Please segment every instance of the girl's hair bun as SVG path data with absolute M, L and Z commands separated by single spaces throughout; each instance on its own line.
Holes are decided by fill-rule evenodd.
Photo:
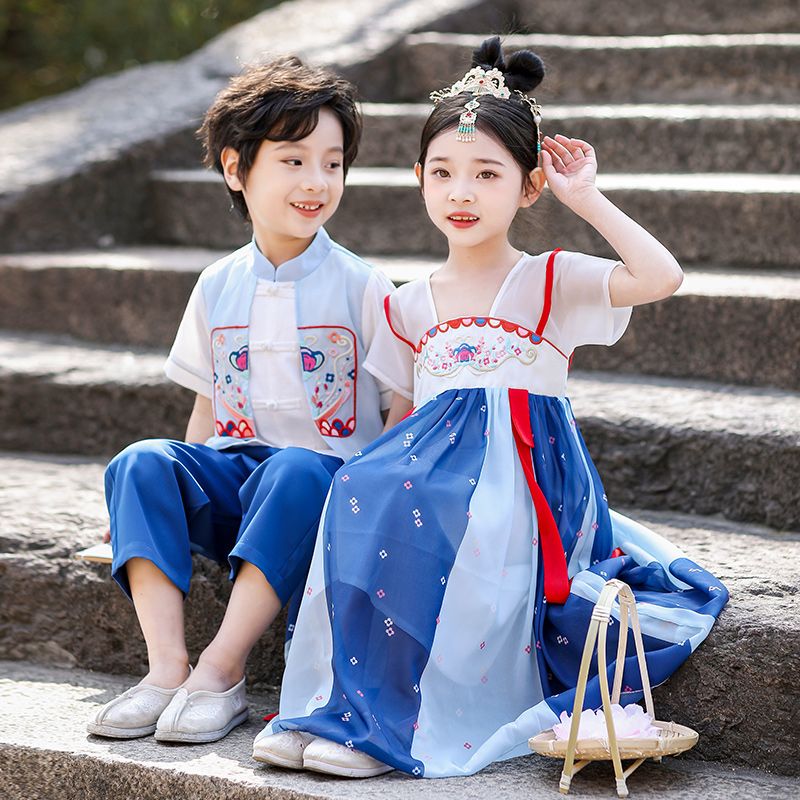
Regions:
M 530 50 L 522 50 L 515 52 L 505 60 L 503 55 L 500 37 L 495 36 L 485 40 L 478 48 L 473 51 L 472 62 L 473 67 L 478 66 L 488 69 L 496 68 L 503 73 L 506 85 L 511 90 L 517 90 L 526 93 L 537 87 L 543 79 L 545 74 L 545 68 L 542 59 Z

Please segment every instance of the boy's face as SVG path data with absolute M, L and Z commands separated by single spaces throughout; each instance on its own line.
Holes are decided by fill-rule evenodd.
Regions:
M 260 146 L 244 186 L 236 175 L 238 155 L 232 148 L 224 148 L 222 158 L 225 180 L 232 189 L 243 192 L 259 247 L 266 252 L 291 240 L 303 240 L 308 243 L 336 210 L 342 197 L 344 185 L 342 126 L 334 112 L 324 106 L 320 111 L 317 127 L 306 137 L 296 142 L 264 140 Z

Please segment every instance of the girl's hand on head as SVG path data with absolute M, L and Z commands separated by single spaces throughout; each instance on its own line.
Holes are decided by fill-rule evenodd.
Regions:
M 568 207 L 574 210 L 587 195 L 597 191 L 595 181 L 597 170 L 597 162 L 594 148 L 587 142 L 558 134 L 553 138 L 546 136 L 542 142 L 542 166 L 548 185 L 555 196 Z

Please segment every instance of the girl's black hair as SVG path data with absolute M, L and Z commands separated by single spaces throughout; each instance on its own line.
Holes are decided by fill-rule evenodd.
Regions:
M 538 166 L 537 146 L 538 132 L 530 107 L 515 91 L 526 93 L 538 86 L 544 77 L 545 69 L 541 58 L 529 50 L 517 51 L 504 59 L 499 35 L 486 40 L 472 52 L 472 67 L 479 66 L 488 69 L 496 68 L 503 73 L 506 86 L 511 90 L 511 97 L 507 99 L 496 98 L 491 95 L 480 95 L 476 124 L 477 129 L 493 137 L 509 151 L 525 176 L 525 186 L 529 181 L 529 173 Z M 464 92 L 456 96 L 443 99 L 436 104 L 426 122 L 421 135 L 419 163 L 424 166 L 430 142 L 441 133 L 458 127 L 459 118 L 470 95 Z

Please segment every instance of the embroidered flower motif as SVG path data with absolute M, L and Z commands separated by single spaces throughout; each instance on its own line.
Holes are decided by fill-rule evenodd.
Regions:
M 463 746 L 464 748 L 468 750 L 472 748 L 472 744 L 469 742 L 465 742 Z
M 483 675 L 480 680 L 481 680 L 481 683 L 484 684 L 488 683 L 488 676 L 484 675 Z
M 385 595 L 385 591 L 382 589 L 378 589 L 376 592 L 377 597 L 381 599 L 386 596 Z
M 324 699 L 322 695 L 317 695 L 314 700 L 318 702 L 323 700 Z
M 345 712 L 341 717 L 342 721 L 345 722 L 349 722 L 352 715 L 352 713 L 350 712 Z
M 419 767 L 415 766 L 412 771 L 412 774 L 416 776 L 420 775 L 421 773 L 421 771 Z
M 354 656 L 350 658 L 350 663 L 354 666 L 358 664 L 358 659 Z
M 415 693 L 419 693 L 420 690 L 418 685 L 416 684 L 414 684 L 412 688 Z
M 395 633 L 394 629 L 391 627 L 387 629 L 386 630 L 386 635 L 390 637 L 394 635 Z
M 532 648 L 530 644 L 529 644 L 524 648 L 524 652 L 527 654 L 530 654 L 532 650 Z
M 345 474 L 341 476 L 341 481 L 345 482 L 349 480 L 350 478 L 349 474 Z
M 356 691 L 357 695 L 358 695 L 363 698 L 364 698 L 365 695 L 360 689 Z
M 388 555 L 387 551 L 385 549 L 381 549 L 378 553 L 381 559 L 385 559 Z
M 311 596 L 313 592 L 312 588 L 313 587 L 309 586 L 306 591 L 307 596 Z
M 406 480 L 403 485 L 406 490 L 410 490 L 411 489 L 413 485 L 411 481 L 410 480 Z
M 486 646 L 486 642 L 484 641 L 482 641 L 479 646 L 480 650 L 484 650 Z

